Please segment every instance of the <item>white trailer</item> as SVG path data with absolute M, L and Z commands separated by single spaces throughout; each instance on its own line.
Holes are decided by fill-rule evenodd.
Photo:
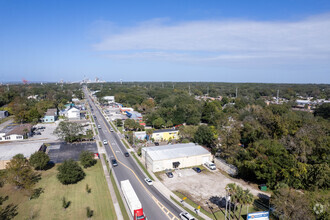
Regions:
M 125 180 L 121 181 L 121 187 L 122 191 L 130 210 L 132 215 L 134 219 L 135 220 L 137 219 L 142 220 L 146 219 L 144 215 L 142 206 L 132 186 L 129 181 L 130 180 Z

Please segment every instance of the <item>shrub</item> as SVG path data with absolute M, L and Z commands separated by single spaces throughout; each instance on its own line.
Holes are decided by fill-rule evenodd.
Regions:
M 76 183 L 81 180 L 84 179 L 85 175 L 84 171 L 83 170 L 78 164 L 78 163 L 72 160 L 67 160 L 62 164 L 58 167 L 59 174 L 58 172 L 57 176 L 58 180 L 63 184 L 67 185 L 68 184 L 72 184 Z
M 93 216 L 94 212 L 94 211 L 89 208 L 91 207 L 86 207 L 86 215 L 89 219 L 90 218 Z
M 90 167 L 96 164 L 97 161 L 94 158 L 94 156 L 92 152 L 86 151 L 82 151 L 80 155 L 80 161 L 81 165 L 85 168 Z
M 47 166 L 50 160 L 49 156 L 44 152 L 42 151 L 38 151 L 34 153 L 30 156 L 29 163 L 37 170 L 42 170 L 46 169 Z

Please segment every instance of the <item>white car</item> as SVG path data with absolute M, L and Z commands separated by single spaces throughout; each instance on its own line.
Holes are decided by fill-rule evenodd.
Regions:
M 103 143 L 105 145 L 109 144 L 108 143 L 107 140 L 104 140 Z
M 187 212 L 181 212 L 179 215 L 182 220 L 195 220 L 195 219 L 192 215 Z
M 147 178 L 144 179 L 145 181 L 148 185 L 153 185 L 153 181 L 151 179 Z

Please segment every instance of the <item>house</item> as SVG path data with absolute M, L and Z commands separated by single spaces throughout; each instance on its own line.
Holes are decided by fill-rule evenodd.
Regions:
M 9 112 L 7 111 L 0 111 L 0 119 L 5 118 L 9 116 Z
M 57 119 L 57 115 L 58 117 L 57 109 L 55 108 L 51 108 L 53 109 L 48 109 L 46 113 L 45 114 L 44 119 L 43 117 L 43 122 L 55 122 Z
M 31 135 L 32 131 L 31 131 L 33 126 L 30 124 L 23 124 L 21 125 L 15 126 L 12 128 L 8 130 L 2 131 L 0 134 L 0 142 L 3 141 L 11 141 L 22 140 L 25 138 L 26 138 Z
M 170 139 L 173 140 L 173 139 L 178 140 L 179 138 L 178 134 L 179 132 L 178 130 L 172 129 L 164 129 L 162 130 L 158 130 L 154 131 L 152 135 L 151 136 L 154 140 L 155 141 L 169 141 Z
M 168 169 L 191 167 L 201 165 L 209 161 L 211 161 L 212 157 L 211 153 L 205 149 L 201 146 L 193 143 L 189 143 L 185 144 L 178 144 L 161 146 L 151 147 L 146 147 L 142 148 L 142 157 L 145 163 L 145 167 L 153 172 L 157 172 L 162 171 Z
M 66 111 L 65 116 L 66 117 L 69 119 L 80 119 L 80 111 L 79 109 L 75 107 L 72 107 Z

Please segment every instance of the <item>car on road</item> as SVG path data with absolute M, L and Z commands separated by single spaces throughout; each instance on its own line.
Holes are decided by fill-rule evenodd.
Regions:
M 96 118 L 95 114 L 94 116 L 93 116 L 95 120 Z
M 102 126 L 98 125 L 98 129 L 101 129 L 101 127 Z
M 171 172 L 166 172 L 166 174 L 168 177 L 169 178 L 173 178 L 173 173 Z
M 150 179 L 149 178 L 145 178 L 144 181 L 149 185 L 153 185 L 153 181 Z
M 107 140 L 103 140 L 103 144 L 106 145 L 108 144 Z
M 198 173 L 200 173 L 202 170 L 198 167 L 193 167 L 192 169 Z
M 116 160 L 117 159 L 112 159 L 112 161 L 111 161 L 113 166 L 115 167 L 119 165 L 118 164 Z
M 129 157 L 129 153 L 127 152 L 124 153 L 125 157 Z
M 159 142 L 154 142 L 155 146 L 159 146 Z
M 110 131 L 113 132 L 114 131 L 113 128 L 110 128 Z
M 182 220 L 195 220 L 195 219 L 192 215 L 187 212 L 181 212 L 179 215 Z

